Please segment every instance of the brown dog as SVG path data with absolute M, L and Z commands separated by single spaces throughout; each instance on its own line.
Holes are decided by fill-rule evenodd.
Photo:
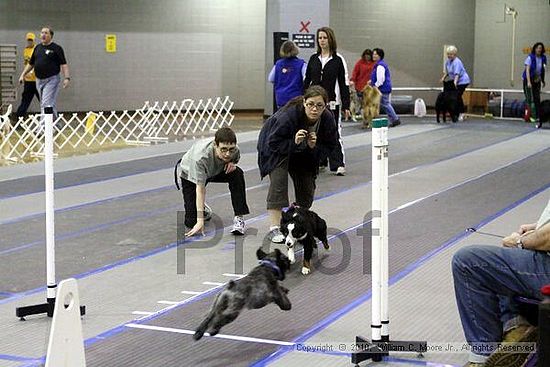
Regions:
M 370 85 L 366 85 L 363 90 L 363 98 L 362 102 L 363 112 L 363 128 L 371 128 L 371 121 L 379 115 L 381 95 L 380 91 L 376 88 Z
M 360 103 L 355 87 L 352 85 L 349 86 L 350 102 L 350 115 L 351 120 L 355 122 L 357 121 L 356 116 L 359 114 L 361 107 Z

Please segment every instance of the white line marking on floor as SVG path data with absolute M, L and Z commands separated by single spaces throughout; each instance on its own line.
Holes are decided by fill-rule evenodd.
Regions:
M 172 305 L 176 305 L 180 303 L 181 301 L 179 302 L 173 301 L 159 300 L 161 301 L 157 301 L 157 303 L 162 304 Z
M 206 281 L 201 284 L 207 285 L 222 286 L 226 284 L 224 283 L 216 282 L 212 282 Z
M 192 291 L 181 291 L 182 294 L 195 295 L 197 295 L 202 293 L 204 292 Z
M 154 314 L 150 315 L 146 315 L 140 318 L 136 319 L 136 321 L 141 321 L 151 319 L 158 316 L 166 313 L 173 309 L 174 309 L 180 306 L 191 302 L 195 299 L 199 297 L 201 297 L 206 293 L 215 290 L 221 287 L 213 287 L 208 290 L 201 293 L 202 294 L 194 295 L 177 303 L 171 305 L 165 308 L 155 312 Z
M 222 334 L 218 334 L 213 337 L 216 338 L 232 340 L 259 343 L 276 345 L 285 346 L 292 346 L 296 343 L 265 339 L 257 338 Z M 126 327 L 149 330 L 169 332 L 189 335 L 193 335 L 196 331 L 191 330 L 171 328 L 148 325 L 130 323 L 125 325 Z M 211 336 L 207 333 L 204 333 L 205 336 Z
M 154 312 L 138 311 L 133 311 L 132 314 L 135 315 L 150 315 L 154 314 Z
M 224 275 L 222 276 L 228 277 L 232 277 L 241 278 L 247 275 L 245 274 L 235 274 L 229 273 L 225 273 L 221 275 Z

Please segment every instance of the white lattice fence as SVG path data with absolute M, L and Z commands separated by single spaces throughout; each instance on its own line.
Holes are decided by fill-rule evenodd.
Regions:
M 142 138 L 148 141 L 167 139 L 165 137 L 192 134 L 209 130 L 214 130 L 226 125 L 231 125 L 235 116 L 231 112 L 234 103 L 227 96 L 224 98 L 209 98 L 205 100 L 201 99 L 197 101 L 186 99 L 180 103 L 174 102 L 173 103 L 165 102 L 163 104 L 156 102 L 151 106 L 149 102 L 145 103 L 144 110 L 153 110 L 153 114 Z
M 111 111 L 89 112 L 84 115 L 74 114 L 70 115 L 60 114 L 54 123 L 54 148 L 56 152 L 69 155 L 99 150 L 110 147 L 129 145 L 145 145 L 153 142 L 176 141 L 188 135 L 216 129 L 222 126 L 232 124 L 234 117 L 231 111 L 233 103 L 228 97 L 197 100 L 187 99 L 180 102 L 146 102 L 142 108 L 135 111 Z M 40 115 L 31 115 L 25 119 L 21 118 L 16 123 L 10 123 L 9 113 L 0 116 L 0 152 L 2 160 L 9 163 L 23 162 L 41 158 L 44 146 L 43 131 Z

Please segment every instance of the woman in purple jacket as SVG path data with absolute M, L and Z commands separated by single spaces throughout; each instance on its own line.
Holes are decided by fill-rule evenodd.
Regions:
M 293 41 L 285 41 L 280 48 L 280 53 L 281 59 L 277 60 L 268 76 L 268 81 L 274 84 L 275 97 L 278 110 L 292 99 L 303 94 L 303 78 L 304 80 L 307 65 L 305 61 L 297 57 L 299 49 Z
M 533 101 L 532 112 L 532 118 L 537 119 L 539 115 L 540 106 L 541 102 L 540 97 L 541 90 L 545 85 L 545 70 L 547 63 L 547 59 L 545 53 L 545 48 L 543 42 L 538 42 L 534 44 L 531 52 L 524 61 L 525 69 L 522 76 L 524 93 L 529 104 Z M 540 128 L 542 124 L 540 118 L 536 128 Z
M 458 91 L 459 114 L 459 121 L 463 121 L 465 109 L 462 97 L 465 90 L 470 83 L 470 78 L 461 60 L 457 56 L 457 49 L 455 45 L 451 45 L 446 48 L 447 56 L 447 60 L 445 63 L 445 70 L 440 82 L 443 82 L 449 79 L 453 81 L 455 87 Z

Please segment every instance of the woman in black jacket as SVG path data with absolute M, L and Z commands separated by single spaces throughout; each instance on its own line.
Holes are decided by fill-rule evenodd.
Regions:
M 329 99 L 328 107 L 333 114 L 339 131 L 339 136 L 341 136 L 340 114 L 340 106 L 345 113 L 346 120 L 350 115 L 349 107 L 350 101 L 346 63 L 342 55 L 337 53 L 337 46 L 335 36 L 333 30 L 328 27 L 322 27 L 317 30 L 317 53 L 312 55 L 309 60 L 304 81 L 304 90 L 313 85 L 320 85 L 327 91 Z M 339 138 L 337 147 L 331 152 L 329 152 L 328 159 L 330 166 L 330 170 L 340 176 L 346 175 L 343 142 L 341 138 Z M 327 164 L 326 156 L 321 159 L 321 166 L 325 167 Z
M 315 181 L 318 171 L 320 157 L 333 150 L 339 140 L 333 115 L 326 108 L 329 101 L 326 91 L 321 86 L 313 86 L 308 89 L 303 96 L 296 97 L 265 122 L 259 136 L 257 145 L 258 155 L 258 162 L 261 178 L 270 175 L 270 184 L 267 199 L 267 208 L 270 220 L 270 231 L 268 236 L 270 240 L 276 243 L 282 243 L 284 238 L 279 229 L 282 208 L 289 205 L 288 190 L 288 174 L 293 179 L 297 205 L 307 208 L 311 207 L 313 201 L 315 189 Z

